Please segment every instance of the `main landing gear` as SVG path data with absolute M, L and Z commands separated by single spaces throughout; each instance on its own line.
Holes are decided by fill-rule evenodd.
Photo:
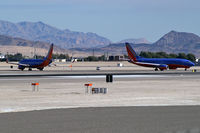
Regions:
M 41 71 L 43 71 L 44 67 L 42 68 L 37 68 Z
M 158 68 L 155 68 L 155 71 L 158 71 Z
M 155 71 L 160 71 L 158 70 L 163 71 L 166 69 L 160 68 L 155 68 Z
M 21 72 L 22 71 L 26 68 L 20 68 Z
M 29 68 L 28 71 L 32 71 L 32 68 Z

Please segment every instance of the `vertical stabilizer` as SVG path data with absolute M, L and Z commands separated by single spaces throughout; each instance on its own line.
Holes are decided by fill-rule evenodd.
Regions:
M 53 47 L 53 43 L 52 43 L 49 50 L 47 55 L 43 62 L 42 63 L 41 65 L 40 63 L 40 67 L 44 67 L 50 64 L 52 61 Z
M 125 43 L 128 55 L 131 60 L 136 61 L 137 61 L 137 54 L 136 53 L 132 48 L 130 44 L 126 42 L 127 43 Z
M 49 50 L 47 55 L 46 58 L 47 60 L 51 60 L 52 59 L 53 47 L 54 44 L 52 43 Z

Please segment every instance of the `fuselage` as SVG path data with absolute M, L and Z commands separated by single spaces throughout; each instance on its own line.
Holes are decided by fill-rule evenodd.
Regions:
M 50 64 L 52 61 L 51 61 L 47 64 L 44 66 L 39 66 L 46 60 L 44 59 L 24 59 L 22 60 L 18 63 L 23 64 L 27 64 L 30 66 L 28 67 L 34 68 L 41 67 L 45 67 L 45 66 Z
M 52 43 L 51 45 L 48 52 L 47 56 L 43 59 L 24 59 L 20 61 L 17 63 L 9 63 L 8 60 L 6 62 L 10 64 L 18 65 L 18 69 L 22 70 L 22 72 L 25 68 L 29 68 L 29 72 L 30 70 L 31 72 L 32 68 L 36 68 L 42 71 L 44 68 L 45 67 L 52 63 L 53 46 L 53 45 Z
M 188 60 L 184 59 L 180 59 L 166 58 L 143 58 L 141 57 L 136 59 L 138 60 L 133 62 L 132 60 L 132 63 L 143 66 L 149 67 L 153 67 L 157 68 L 155 67 L 160 68 L 155 65 L 155 64 L 166 65 L 167 65 L 166 67 L 170 68 L 168 69 L 184 68 L 190 68 L 190 67 L 195 65 L 194 63 Z
M 129 43 L 126 43 L 126 47 L 128 55 L 130 59 L 130 63 L 131 62 L 134 64 L 146 67 L 151 67 L 155 68 L 156 72 L 159 68 L 161 70 L 168 69 L 185 68 L 185 70 L 190 67 L 195 65 L 194 63 L 186 59 L 170 58 L 143 58 L 139 56 L 138 57 L 136 53 L 133 49 Z
M 53 62 L 51 61 L 53 60 L 47 61 L 46 57 L 45 59 L 24 59 L 19 62 L 21 64 L 25 64 L 23 65 L 19 65 L 18 67 L 19 69 L 23 69 L 27 67 L 28 68 L 35 68 L 42 69 Z M 28 66 L 25 66 L 26 65 Z

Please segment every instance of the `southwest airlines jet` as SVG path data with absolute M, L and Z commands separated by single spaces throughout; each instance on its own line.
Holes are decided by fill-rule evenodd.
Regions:
M 24 59 L 22 60 L 18 63 L 9 63 L 7 60 L 7 63 L 11 64 L 18 65 L 18 69 L 22 70 L 22 71 L 26 68 L 30 68 L 27 70 L 31 71 L 33 69 L 31 68 L 36 68 L 40 70 L 41 72 L 44 68 L 45 67 L 52 63 L 52 58 L 53 48 L 53 44 L 51 44 L 50 48 L 47 55 L 44 59 Z
M 130 62 L 137 65 L 146 67 L 150 67 L 155 68 L 155 71 L 158 71 L 159 68 L 161 71 L 168 69 L 174 69 L 181 68 L 185 68 L 185 70 L 186 70 L 192 66 L 196 65 L 192 62 L 188 60 L 184 59 L 180 59 L 166 58 L 143 58 L 139 56 L 137 56 L 136 52 L 133 50 L 129 43 L 125 43 L 126 45 L 127 52 L 130 59 L 130 61 L 128 62 Z

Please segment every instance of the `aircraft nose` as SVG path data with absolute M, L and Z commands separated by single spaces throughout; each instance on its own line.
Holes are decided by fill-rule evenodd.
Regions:
M 194 66 L 196 65 L 192 62 L 190 62 L 190 66 Z

